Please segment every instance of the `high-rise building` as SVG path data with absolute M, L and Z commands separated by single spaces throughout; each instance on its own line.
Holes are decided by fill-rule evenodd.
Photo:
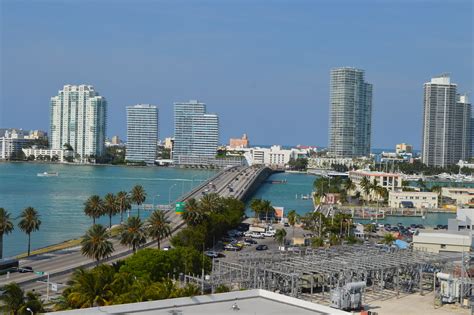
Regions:
M 424 113 L 423 128 L 422 151 L 422 162 L 429 166 L 443 167 L 455 164 L 461 160 L 466 160 L 470 157 L 471 151 L 471 108 L 466 96 L 460 97 L 457 93 L 457 85 L 451 82 L 449 76 L 445 74 L 440 76 L 432 78 L 431 81 L 424 84 Z
M 158 139 L 158 110 L 156 106 L 141 104 L 140 105 L 130 106 L 127 107 L 127 135 L 126 158 L 127 161 L 140 162 L 144 162 L 148 164 L 154 164 L 156 157 L 156 151 Z
M 174 103 L 175 135 L 173 150 L 173 159 L 176 164 L 207 164 L 209 159 L 215 158 L 219 140 L 219 125 L 218 116 L 214 114 L 206 114 L 206 105 L 195 100 L 187 102 L 180 102 Z
M 81 160 L 85 160 L 88 157 L 104 155 L 104 149 L 106 132 L 107 110 L 107 104 L 106 99 L 98 94 L 92 85 L 65 85 L 63 89 L 59 91 L 58 95 L 51 98 L 50 107 L 50 145 L 51 149 L 63 149 L 64 144 L 69 144 L 73 149 L 75 154 L 78 154 Z
M 331 69 L 330 92 L 330 109 L 329 152 L 331 156 L 338 157 L 357 157 L 366 156 L 370 155 L 371 141 L 372 92 L 372 84 L 366 83 L 364 79 L 364 70 L 347 67 Z

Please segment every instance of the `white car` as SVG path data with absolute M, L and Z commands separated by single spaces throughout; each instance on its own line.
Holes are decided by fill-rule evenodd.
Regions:
M 275 236 L 275 232 L 271 231 L 267 231 L 261 234 L 265 237 L 273 237 Z
M 259 239 L 263 239 L 264 237 L 262 234 L 258 233 L 254 233 L 256 232 L 252 233 L 251 233 L 250 237 L 253 238 Z

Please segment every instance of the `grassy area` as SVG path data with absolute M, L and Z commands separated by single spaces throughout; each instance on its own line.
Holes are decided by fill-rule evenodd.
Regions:
M 73 239 L 57 244 L 52 245 L 48 246 L 35 250 L 31 251 L 31 255 L 35 255 L 42 254 L 59 250 L 61 250 L 78 246 L 81 242 L 82 240 L 82 236 L 81 238 Z M 110 231 L 111 236 L 114 237 L 118 236 L 120 232 L 120 227 L 118 226 L 114 226 Z M 27 253 L 23 253 L 15 257 L 19 259 L 27 257 Z

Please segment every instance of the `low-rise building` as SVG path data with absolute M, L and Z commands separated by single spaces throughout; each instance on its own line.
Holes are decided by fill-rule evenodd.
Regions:
M 233 149 L 236 148 L 248 148 L 249 146 L 249 140 L 247 134 L 243 134 L 242 138 L 230 138 L 229 143 L 229 147 Z
M 434 192 L 405 191 L 389 191 L 389 207 L 396 208 L 404 208 L 408 207 L 419 208 L 438 208 L 438 194 Z
M 396 152 L 397 154 L 408 153 L 413 153 L 413 146 L 409 144 L 403 143 L 396 145 Z
M 265 165 L 271 167 L 280 168 L 284 168 L 288 164 L 291 159 L 296 159 L 305 157 L 309 154 L 307 150 L 299 149 L 291 148 L 293 149 L 284 149 L 278 145 L 274 145 L 269 148 L 261 148 L 259 147 L 244 149 L 244 155 L 246 158 L 249 165 Z
M 217 314 L 221 315 L 242 314 L 282 314 L 303 315 L 307 314 L 318 315 L 349 315 L 350 313 L 323 305 L 261 289 L 254 289 L 252 290 L 234 291 L 230 292 L 160 300 L 135 303 L 114 305 L 62 311 L 46 314 L 63 315 L 72 315 L 76 314 L 84 315 L 107 314 L 138 314 L 143 315 L 160 314 Z
M 49 160 L 53 161 L 64 162 L 65 161 L 65 157 L 73 155 L 73 151 L 69 151 L 61 149 L 55 149 L 33 148 L 23 148 L 22 150 L 25 155 L 26 158 L 29 159 L 31 158 L 35 160 L 41 160 L 46 158 Z
M 18 159 L 22 152 L 22 148 L 32 145 L 35 139 L 31 139 L 27 136 L 30 132 L 26 132 L 21 129 L 4 129 L 0 138 L 0 160 Z
M 401 190 L 402 186 L 402 181 L 401 174 L 393 173 L 388 173 L 375 171 L 365 170 L 359 170 L 355 171 L 349 171 L 349 177 L 355 185 L 357 191 L 363 192 L 361 184 L 363 178 L 367 178 L 372 185 L 374 182 L 379 186 L 386 189 L 390 192 L 391 191 L 396 191 Z M 375 192 L 371 191 L 371 198 L 376 198 Z
M 442 252 L 468 252 L 473 250 L 474 243 L 473 234 L 469 231 L 460 231 L 456 232 L 452 231 L 440 231 L 436 232 L 421 232 L 417 235 L 413 235 L 413 248 L 420 250 L 437 253 Z
M 442 187 L 442 194 L 443 198 L 447 198 L 452 199 L 457 206 L 462 206 L 460 207 L 472 205 L 474 206 L 474 188 L 460 187 Z
M 460 208 L 458 209 L 457 210 L 457 214 L 456 218 L 450 219 L 448 219 L 448 231 L 454 231 L 454 232 L 466 230 L 474 231 L 474 209 L 472 208 Z

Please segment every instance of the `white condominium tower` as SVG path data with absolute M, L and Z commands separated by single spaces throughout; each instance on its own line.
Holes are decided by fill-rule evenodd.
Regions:
M 51 98 L 50 107 L 50 145 L 51 149 L 62 149 L 65 144 L 71 145 L 74 150 L 74 153 L 79 155 L 82 161 L 88 157 L 104 155 L 104 148 L 106 132 L 107 108 L 107 104 L 106 99 L 98 94 L 91 85 L 65 85 L 58 95 Z
M 461 96 L 457 94 L 457 85 L 451 82 L 449 76 L 445 74 L 440 76 L 432 78 L 431 81 L 424 84 L 424 113 L 423 128 L 422 151 L 422 162 L 429 166 L 445 167 L 470 158 L 471 154 L 471 106 L 468 101 L 467 96 Z
M 214 114 L 206 114 L 206 105 L 195 100 L 187 102 L 180 102 L 174 103 L 175 133 L 175 138 L 173 150 L 173 159 L 176 164 L 205 164 L 207 160 L 215 158 L 219 140 L 219 127 L 218 116 Z
M 158 110 L 156 106 L 142 104 L 132 106 L 127 106 L 126 110 L 127 114 L 127 135 L 126 158 L 127 161 L 140 162 L 144 162 L 148 164 L 154 164 L 156 156 L 156 150 L 158 138 Z
M 329 153 L 335 157 L 357 157 L 366 156 L 370 155 L 371 141 L 372 92 L 372 85 L 364 81 L 364 70 L 347 67 L 331 69 L 330 92 L 330 108 Z

